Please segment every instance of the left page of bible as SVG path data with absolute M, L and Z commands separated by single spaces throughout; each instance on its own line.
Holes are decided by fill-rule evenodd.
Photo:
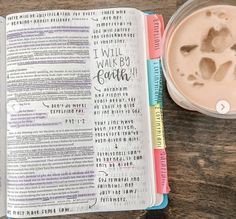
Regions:
M 149 117 L 145 41 L 145 19 L 140 11 L 133 9 L 107 9 L 87 11 L 51 11 L 22 13 L 9 15 L 6 19 L 7 89 L 8 128 L 7 137 L 7 155 L 8 159 L 7 172 L 8 181 L 7 188 L 7 211 L 9 217 L 30 217 L 100 211 L 111 211 L 141 209 L 147 208 L 154 203 L 155 197 L 153 162 Z
M 0 18 L 0 217 L 6 215 L 6 210 L 5 206 L 6 202 L 6 192 L 5 194 L 6 189 L 5 184 L 6 186 L 6 178 L 5 174 L 6 166 L 6 151 L 5 153 L 6 145 L 6 140 L 5 142 L 6 136 L 6 110 L 5 85 L 6 72 L 5 59 L 5 19 L 1 17 Z

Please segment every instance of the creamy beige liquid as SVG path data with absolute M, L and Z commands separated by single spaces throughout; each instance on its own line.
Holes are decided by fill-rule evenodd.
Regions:
M 212 111 L 216 111 L 217 102 L 224 100 L 230 104 L 230 112 L 236 111 L 236 6 L 218 5 L 216 6 L 212 6 L 199 10 L 187 17 L 178 25 L 169 42 L 167 53 L 167 61 L 170 75 L 176 87 L 189 101 L 202 108 Z

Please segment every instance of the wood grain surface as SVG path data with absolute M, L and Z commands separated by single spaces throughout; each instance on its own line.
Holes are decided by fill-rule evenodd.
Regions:
M 157 211 L 139 211 L 121 212 L 105 213 L 85 214 L 57 217 L 53 217 L 53 219 L 65 218 L 72 219 L 128 219 L 189 218 L 212 218 L 221 219 L 236 218 L 236 120 L 222 120 L 208 117 L 195 112 L 186 111 L 177 106 L 170 98 L 165 90 L 164 120 L 166 141 L 168 156 L 169 179 L 171 188 L 171 192 L 169 196 L 169 205 L 165 210 Z M 89 9 L 115 7 L 134 7 L 141 10 L 156 10 L 163 14 L 166 22 L 183 1 L 179 0 L 75 0 L 0 0 L 0 15 L 4 16 L 10 13 L 34 10 L 63 9 Z

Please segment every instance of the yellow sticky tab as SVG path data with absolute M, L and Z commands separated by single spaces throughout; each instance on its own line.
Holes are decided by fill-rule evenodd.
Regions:
M 163 122 L 163 117 L 162 110 L 160 104 L 156 104 L 158 105 L 152 106 L 150 108 L 151 118 L 152 134 L 152 138 L 153 148 L 156 149 L 164 149 L 165 147 L 164 131 Z

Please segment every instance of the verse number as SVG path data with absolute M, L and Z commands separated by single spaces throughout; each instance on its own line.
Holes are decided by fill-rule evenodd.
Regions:
M 65 119 L 65 124 L 72 124 L 70 125 L 77 124 L 85 124 L 85 119 Z

